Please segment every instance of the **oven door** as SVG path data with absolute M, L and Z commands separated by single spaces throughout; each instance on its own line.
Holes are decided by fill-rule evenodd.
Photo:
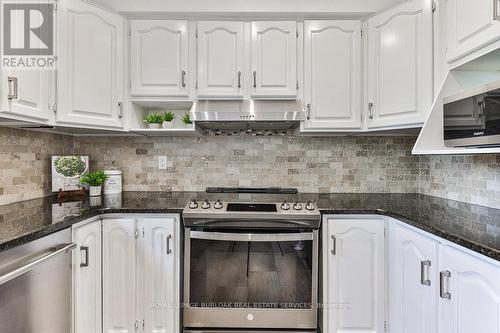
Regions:
M 184 318 L 184 327 L 204 328 L 271 328 L 316 329 L 317 325 L 318 246 L 318 230 L 311 230 L 304 232 L 262 232 L 238 230 L 201 231 L 187 228 L 185 236 Z

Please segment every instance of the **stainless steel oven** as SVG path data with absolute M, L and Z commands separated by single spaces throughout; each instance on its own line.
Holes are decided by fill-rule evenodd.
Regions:
M 278 204 L 220 203 L 221 208 L 215 209 L 215 203 L 208 208 L 188 208 L 184 216 L 185 230 L 184 275 L 184 296 L 183 325 L 186 330 L 214 329 L 218 328 L 231 329 L 292 329 L 315 330 L 317 326 L 318 276 L 318 243 L 319 213 L 311 203 L 309 209 L 294 210 L 292 204 L 288 210 L 282 210 Z M 300 204 L 302 208 L 308 204 Z

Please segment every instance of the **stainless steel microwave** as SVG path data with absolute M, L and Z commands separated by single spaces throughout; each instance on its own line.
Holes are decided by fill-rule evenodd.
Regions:
M 444 135 L 445 145 L 451 147 L 500 147 L 500 81 L 495 82 L 467 92 L 444 99 L 444 107 L 443 111 L 444 121 Z

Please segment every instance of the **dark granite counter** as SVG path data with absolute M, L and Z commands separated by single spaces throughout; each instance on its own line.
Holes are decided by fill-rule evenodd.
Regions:
M 323 214 L 377 214 L 390 216 L 409 224 L 489 257 L 500 261 L 500 210 L 418 194 L 378 194 L 374 193 L 358 194 L 343 193 L 329 194 L 298 194 L 294 195 L 256 194 L 209 194 L 202 192 L 125 192 L 120 196 L 106 196 L 88 199 L 84 202 L 71 202 L 59 203 L 56 197 L 40 199 L 0 206 L 0 251 L 5 250 L 51 233 L 61 230 L 86 219 L 106 213 L 180 213 L 189 200 L 193 198 L 200 200 L 205 197 L 211 200 L 220 199 L 224 201 L 254 201 L 258 202 L 273 201 L 311 201 L 316 202 Z

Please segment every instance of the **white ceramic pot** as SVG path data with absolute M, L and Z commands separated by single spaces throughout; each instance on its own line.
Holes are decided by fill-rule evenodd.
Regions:
M 103 193 L 104 195 L 111 194 L 117 194 L 122 192 L 122 171 L 118 170 L 105 170 L 104 172 L 109 177 L 105 180 L 104 185 Z
M 165 128 L 173 128 L 173 122 L 171 121 L 165 121 L 162 123 L 162 127 Z
M 191 124 L 188 124 L 184 123 L 184 126 L 187 128 L 192 128 L 193 126 L 192 122 Z
M 151 129 L 158 129 L 160 128 L 160 124 L 156 123 L 148 123 L 148 128 Z
M 101 186 L 90 186 L 89 188 L 90 196 L 100 196 L 101 194 Z

